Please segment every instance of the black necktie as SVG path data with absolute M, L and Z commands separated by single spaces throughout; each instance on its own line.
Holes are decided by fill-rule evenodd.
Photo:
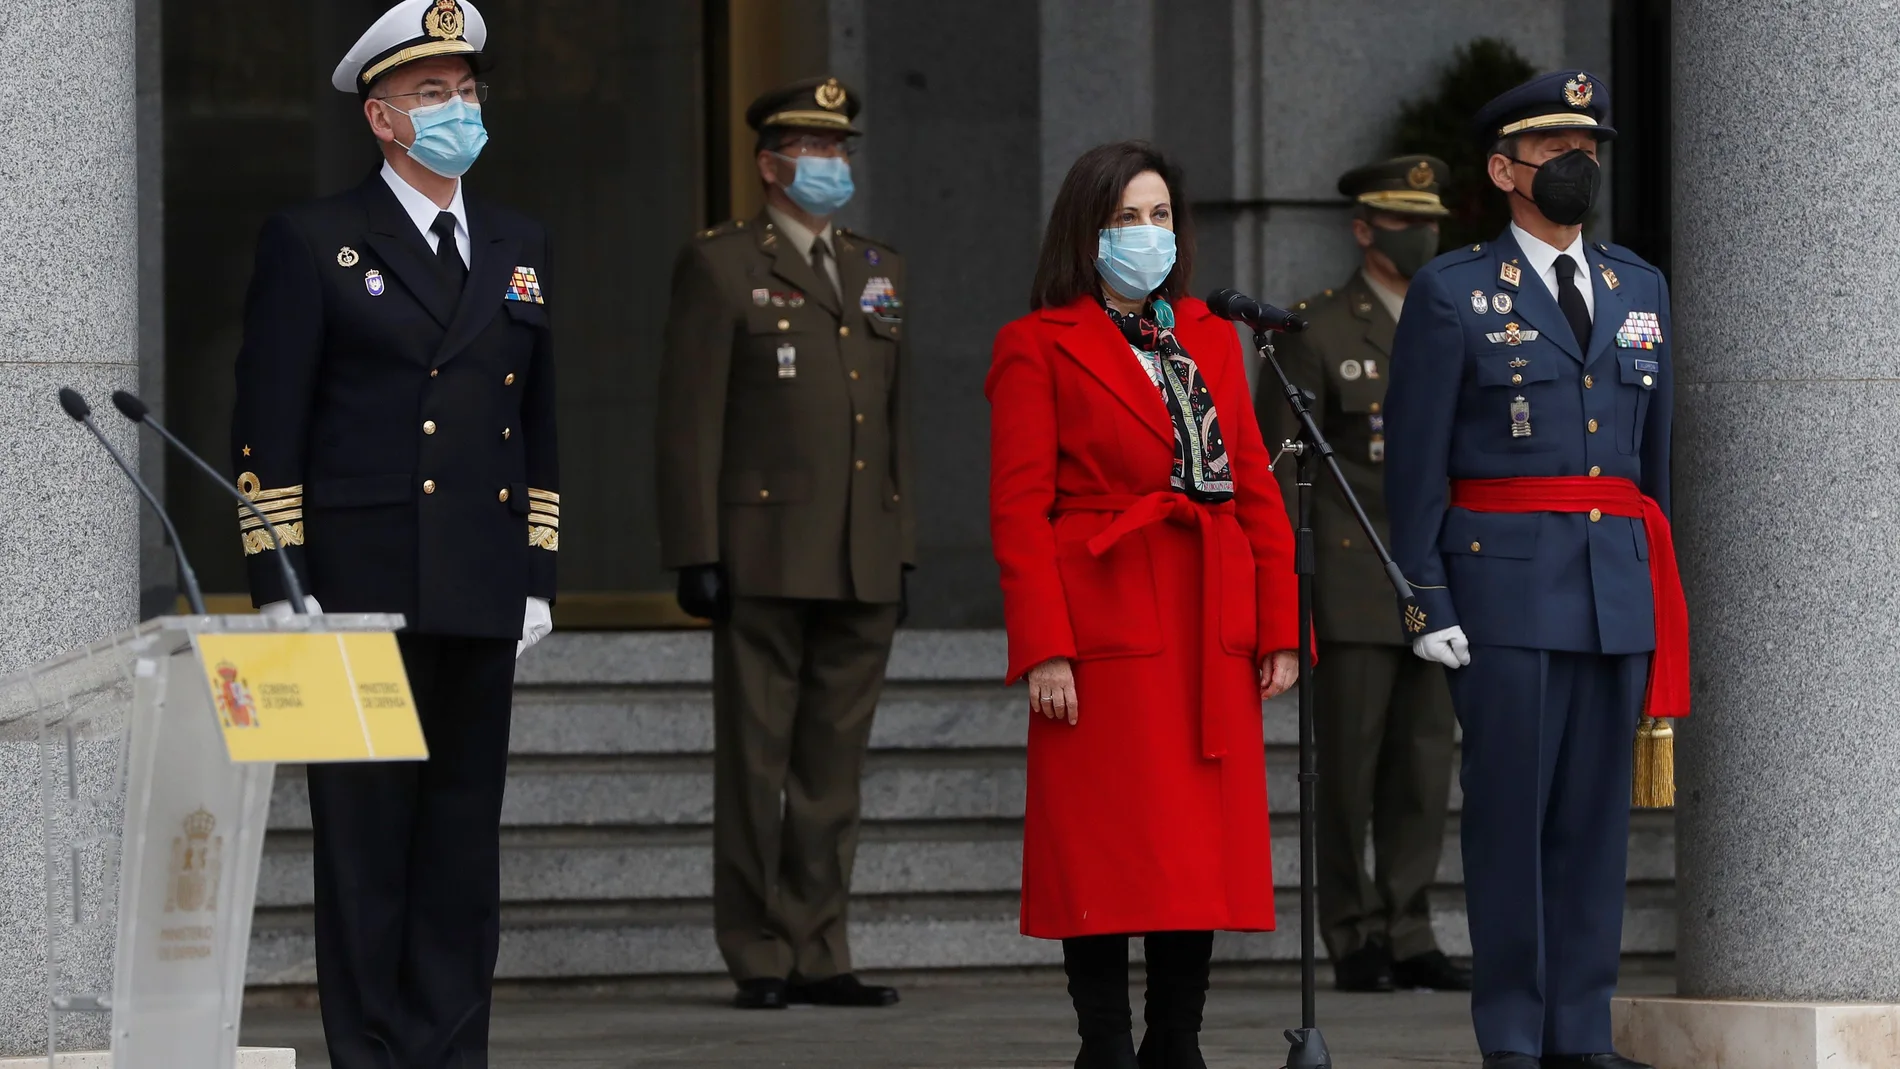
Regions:
M 820 281 L 833 296 L 837 296 L 837 290 L 826 267 L 826 261 L 829 257 L 830 251 L 822 238 L 813 240 L 810 252 L 810 261 Z
M 1577 264 L 1572 256 L 1565 254 L 1559 256 L 1554 265 L 1558 280 L 1557 297 L 1560 308 L 1568 322 L 1581 349 L 1587 349 L 1591 336 L 1591 316 L 1582 294 L 1576 284 Z
M 456 240 L 457 219 L 451 212 L 443 211 L 438 214 L 430 230 L 438 237 L 437 259 L 445 278 L 458 294 L 466 280 L 467 268 L 461 257 Z

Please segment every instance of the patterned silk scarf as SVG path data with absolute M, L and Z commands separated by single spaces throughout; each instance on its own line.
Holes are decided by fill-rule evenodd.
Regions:
M 1152 299 L 1145 315 L 1126 315 L 1104 304 L 1105 309 L 1163 396 L 1175 433 L 1175 460 L 1171 477 L 1172 487 L 1195 500 L 1210 502 L 1228 501 L 1235 495 L 1232 474 L 1213 399 L 1194 360 L 1180 345 L 1173 332 L 1175 320 L 1170 304 L 1158 297 Z

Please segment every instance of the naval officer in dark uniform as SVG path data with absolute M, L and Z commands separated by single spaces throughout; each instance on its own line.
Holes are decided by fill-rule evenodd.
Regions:
M 460 180 L 487 141 L 480 108 L 488 87 L 475 79 L 487 33 L 480 12 L 465 0 L 403 0 L 372 25 L 335 70 L 335 88 L 356 94 L 386 162 L 353 190 L 271 216 L 261 232 L 238 361 L 231 459 L 242 487 L 270 517 L 313 600 L 329 612 L 400 612 L 408 626 L 397 636 L 430 754 L 427 762 L 314 766 L 307 772 L 314 833 L 318 984 L 331 1063 L 341 1069 L 423 1069 L 486 1066 L 491 986 L 499 939 L 499 830 L 516 655 L 548 631 L 559 538 L 554 379 L 546 234 L 538 224 L 466 192 Z M 240 517 L 254 600 L 270 612 L 288 611 L 268 532 Z
M 1429 895 L 1442 853 L 1453 756 L 1454 719 L 1442 667 L 1414 658 L 1392 620 L 1392 593 L 1383 569 L 1342 496 L 1322 487 L 1313 506 L 1317 563 L 1314 621 L 1323 656 L 1316 680 L 1319 787 L 1318 894 L 1322 932 L 1340 991 L 1466 990 L 1471 976 L 1439 949 L 1433 930 Z M 1384 401 L 1392 370 L 1392 337 L 1411 277 L 1437 254 L 1446 164 L 1432 156 L 1408 155 L 1357 167 L 1340 178 L 1337 189 L 1354 203 L 1351 228 L 1362 262 L 1342 284 L 1300 304 L 1310 327 L 1283 340 L 1279 355 L 1290 380 L 1316 396 L 1314 411 L 1368 517 L 1386 534 Z M 1299 437 L 1281 391 L 1263 385 L 1256 397 L 1257 412 L 1275 442 Z M 1297 512 L 1293 462 L 1279 465 L 1284 499 Z M 1368 831 L 1372 847 L 1372 871 L 1366 865 Z
M 679 571 L 679 605 L 715 623 L 715 928 L 742 1008 L 779 1008 L 789 1001 L 882 1007 L 898 1001 L 894 989 L 860 983 L 852 973 L 845 914 L 858 831 L 861 772 L 915 545 L 906 387 L 905 263 L 891 247 L 831 224 L 854 190 L 849 155 L 860 98 L 835 78 L 815 78 L 767 93 L 749 106 L 746 120 L 758 133 L 756 161 L 768 204 L 758 215 L 708 229 L 692 240 L 677 260 L 659 386 L 657 461 L 663 564 Z
M 1600 182 L 1597 145 L 1612 136 L 1608 89 L 1593 74 L 1572 70 L 1536 78 L 1488 103 L 1476 119 L 1492 182 L 1508 199 L 1514 223 L 1497 240 L 1447 253 L 1414 276 L 1398 327 L 1387 410 L 1387 488 L 1395 558 L 1417 588 L 1419 609 L 1406 621 L 1418 656 L 1445 665 L 1463 735 L 1463 846 L 1474 969 L 1473 1018 L 1486 1069 L 1635 1069 L 1639 1064 L 1612 1053 L 1610 1003 L 1619 970 L 1634 741 L 1640 715 L 1677 716 L 1687 712 L 1687 622 L 1668 524 L 1673 339 L 1667 288 L 1660 272 L 1627 249 L 1582 237 Z

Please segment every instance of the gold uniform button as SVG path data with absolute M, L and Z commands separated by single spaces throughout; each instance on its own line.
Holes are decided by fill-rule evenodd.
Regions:
M 862 460 L 855 461 L 855 469 L 859 471 L 865 470 L 866 466 L 866 462 Z
M 1642 379 L 1642 384 L 1646 387 L 1654 386 L 1654 380 L 1652 376 L 1645 374 Z
M 423 493 L 432 495 L 436 490 L 436 483 L 432 480 L 425 480 L 423 484 Z
M 892 494 L 892 500 L 895 502 L 901 501 L 901 494 Z
M 433 379 L 439 377 L 439 369 L 431 369 L 429 377 Z
M 504 381 L 504 386 L 513 386 L 516 376 L 512 373 L 510 373 L 505 376 Z
M 1381 406 L 1379 402 L 1375 402 L 1370 405 L 1370 412 L 1377 413 L 1381 411 Z
M 1589 514 L 1590 521 L 1594 523 L 1600 521 L 1603 515 L 1600 509 L 1593 508 Z
M 1346 538 L 1341 541 L 1342 548 L 1351 548 L 1351 542 L 1350 538 Z
M 501 435 L 503 440 L 506 441 L 510 439 L 511 435 L 511 428 L 504 428 Z
M 854 369 L 849 372 L 849 378 L 854 381 L 859 380 L 860 378 L 860 373 Z
M 1598 477 L 1602 475 L 1602 470 L 1600 466 L 1592 466 L 1588 473 L 1590 477 Z
M 839 326 L 838 331 L 840 337 L 849 337 L 851 332 L 849 326 Z
M 777 329 L 781 331 L 785 331 L 789 330 L 790 324 L 788 319 L 780 319 L 777 323 Z
M 1584 375 L 1583 384 L 1586 389 L 1592 389 L 1594 384 L 1593 376 L 1589 375 Z
M 854 415 L 854 421 L 859 424 L 864 423 L 864 416 L 861 412 Z
M 1513 385 L 1521 385 L 1523 381 L 1523 378 L 1521 374 L 1513 374 L 1512 381 Z
M 1473 541 L 1470 546 L 1471 553 L 1479 553 L 1481 550 L 1481 542 Z
M 1599 422 L 1595 419 L 1588 420 L 1587 428 L 1590 433 L 1596 433 L 1599 428 Z
M 770 491 L 767 489 L 761 489 L 759 492 L 760 499 L 769 499 L 770 495 Z
M 425 421 L 421 427 L 425 435 L 433 435 L 437 429 L 437 424 L 433 421 Z
M 509 490 L 506 488 L 502 488 L 499 492 L 498 498 L 500 502 L 505 503 L 509 500 L 510 494 Z

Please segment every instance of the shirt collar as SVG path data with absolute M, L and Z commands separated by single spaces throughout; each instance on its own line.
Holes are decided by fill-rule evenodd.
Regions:
M 1369 272 L 1362 269 L 1360 275 L 1367 288 L 1391 316 L 1395 322 L 1400 316 L 1405 298 L 1404 294 L 1389 289 L 1372 278 Z
M 408 184 L 386 159 L 380 174 L 418 229 L 426 236 L 431 231 L 438 214 L 445 209 L 456 218 L 459 235 L 466 236 L 470 234 L 464 202 L 462 182 L 458 179 L 452 200 L 447 209 L 440 208 L 431 199 Z
M 1530 234 L 1513 221 L 1510 229 L 1525 257 L 1540 279 L 1550 276 L 1553 271 L 1553 265 L 1560 256 L 1569 256 L 1577 263 L 1579 279 L 1587 277 L 1587 266 L 1581 230 L 1567 249 L 1560 250 Z
M 809 229 L 774 206 L 767 205 L 767 214 L 772 223 L 783 233 L 800 255 L 809 260 L 812 245 L 818 238 L 823 238 L 835 256 L 835 243 L 832 239 L 833 226 L 827 222 L 823 230 L 815 234 Z

